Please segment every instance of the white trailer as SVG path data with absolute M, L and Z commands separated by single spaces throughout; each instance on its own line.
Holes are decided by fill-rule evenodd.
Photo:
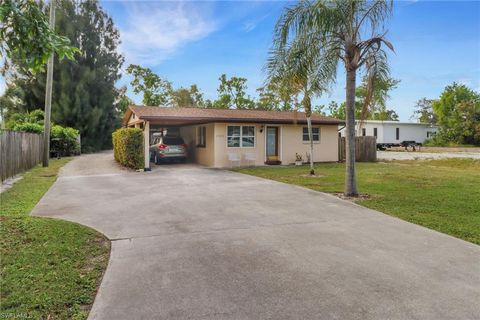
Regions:
M 375 136 L 377 139 L 377 148 L 382 149 L 389 148 L 393 146 L 397 146 L 420 145 L 424 143 L 426 139 L 430 138 L 438 132 L 438 127 L 430 124 L 422 123 L 402 122 L 396 121 L 364 120 L 361 128 L 359 128 L 359 121 L 356 121 L 356 136 Z M 340 130 L 341 137 L 345 137 L 345 129 L 343 126 Z

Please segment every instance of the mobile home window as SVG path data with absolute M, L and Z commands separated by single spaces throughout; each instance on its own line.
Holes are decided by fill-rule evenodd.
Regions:
M 366 136 L 366 128 L 362 128 L 362 136 Z
M 396 128 L 396 140 L 399 140 L 400 138 L 400 128 Z
M 205 126 L 201 126 L 197 128 L 197 147 L 206 147 L 206 128 Z
M 320 128 L 316 127 L 317 128 L 313 127 L 312 130 L 312 137 L 313 141 L 319 141 L 320 132 Z M 309 141 L 308 127 L 303 127 L 303 133 L 302 137 L 303 141 Z
M 373 134 L 376 138 L 377 136 L 377 128 L 373 128 Z
M 255 126 L 227 126 L 227 147 L 242 147 L 246 148 L 255 146 Z

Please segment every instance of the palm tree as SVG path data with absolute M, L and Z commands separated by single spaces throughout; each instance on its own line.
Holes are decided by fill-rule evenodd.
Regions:
M 327 82 L 324 79 L 330 79 L 331 75 L 326 73 L 335 71 L 325 69 L 317 64 L 321 61 L 317 59 L 308 59 L 312 51 L 304 51 L 303 47 L 291 46 L 283 46 L 272 49 L 267 62 L 266 69 L 268 76 L 267 81 L 280 81 L 280 87 L 289 88 L 289 92 L 296 97 L 301 94 L 302 98 L 301 104 L 306 114 L 309 139 L 310 143 L 310 154 L 309 158 L 310 166 L 310 174 L 314 176 L 313 143 L 313 138 L 311 120 L 312 111 L 311 104 L 311 98 L 317 96 L 326 91 Z M 323 71 L 326 74 L 318 74 Z
M 335 69 L 339 62 L 343 62 L 346 73 L 346 170 L 344 195 L 349 196 L 358 196 L 356 184 L 355 166 L 355 90 L 357 71 L 364 70 L 371 79 L 388 74 L 387 54 L 383 49 L 384 45 L 393 51 L 393 45 L 385 39 L 384 23 L 391 14 L 393 7 L 393 0 L 321 0 L 313 1 L 303 0 L 296 4 L 287 8 L 277 23 L 274 34 L 274 49 L 280 50 L 290 47 L 296 47 L 298 52 L 307 53 L 303 59 L 321 69 L 315 73 L 326 77 L 322 81 L 334 82 L 336 78 L 336 73 L 331 71 Z M 374 81 L 369 81 L 370 85 L 374 85 Z

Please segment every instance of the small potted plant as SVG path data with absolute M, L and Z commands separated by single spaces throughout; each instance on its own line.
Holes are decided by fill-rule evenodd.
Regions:
M 297 166 L 301 166 L 303 164 L 303 160 L 302 155 L 301 155 L 297 153 L 296 152 L 296 156 L 295 165 Z

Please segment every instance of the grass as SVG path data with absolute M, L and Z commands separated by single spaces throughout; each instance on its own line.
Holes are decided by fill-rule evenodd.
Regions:
M 74 223 L 46 218 L 30 217 L 29 213 L 55 180 L 58 170 L 70 160 L 69 159 L 51 160 L 49 168 L 36 167 L 24 174 L 24 178 L 14 184 L 13 187 L 0 195 L 0 217 L 1 295 L 0 318 L 59 319 L 85 319 L 92 304 L 100 281 L 107 264 L 110 248 L 110 244 L 103 236 L 91 229 Z
M 362 205 L 385 213 L 480 245 L 480 160 L 466 159 L 443 159 L 441 160 L 420 160 L 367 163 L 357 163 L 357 176 L 359 192 L 368 194 L 369 198 L 356 202 Z M 263 167 L 238 169 L 240 172 L 278 181 L 302 186 L 319 191 L 333 193 L 339 193 L 343 191 L 344 181 L 344 164 L 334 163 L 330 164 L 317 164 L 316 169 L 316 177 L 305 176 L 308 171 L 308 167 Z

